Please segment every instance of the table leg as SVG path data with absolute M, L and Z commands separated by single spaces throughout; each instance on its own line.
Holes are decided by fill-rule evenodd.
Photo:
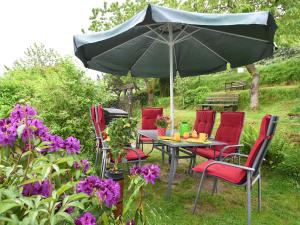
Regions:
M 175 153 L 176 155 L 176 149 L 172 147 L 170 147 L 171 161 L 171 166 L 169 176 L 168 182 L 167 199 L 170 199 L 171 197 L 172 190 L 172 186 L 174 178 L 174 176 L 176 172 L 176 158 Z

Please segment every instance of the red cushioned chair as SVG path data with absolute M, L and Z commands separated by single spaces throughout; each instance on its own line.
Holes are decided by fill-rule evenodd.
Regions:
M 210 137 L 212 132 L 215 121 L 216 113 L 216 111 L 212 110 L 196 110 L 196 118 L 194 123 L 193 130 L 196 130 L 198 134 L 199 133 L 204 133 L 208 134 L 208 137 Z M 193 154 L 193 155 L 191 158 L 189 166 L 189 173 L 191 172 L 192 166 L 194 166 L 196 158 L 196 154 Z
M 90 113 L 92 121 L 96 136 L 97 145 L 97 149 L 95 166 L 97 166 L 98 162 L 100 156 L 98 155 L 102 154 L 101 171 L 101 175 L 102 179 L 104 177 L 107 161 L 107 154 L 109 154 L 109 156 L 112 162 L 114 161 L 109 153 L 110 148 L 105 140 L 106 139 L 106 135 L 104 131 L 106 127 L 105 122 L 104 113 L 103 109 L 101 105 L 97 105 L 99 106 L 92 106 L 90 109 Z M 144 153 L 142 149 L 125 148 L 124 151 L 126 151 L 125 161 L 123 162 L 128 163 L 137 163 L 141 164 L 141 161 L 145 160 L 149 156 Z M 120 161 L 121 163 L 121 159 L 119 159 Z
M 146 130 L 155 130 L 157 129 L 156 122 L 157 117 L 163 115 L 163 108 L 143 108 L 142 111 L 142 124 L 141 129 Z M 152 146 L 152 151 L 154 146 L 154 142 L 153 140 L 149 138 L 144 136 L 140 136 L 139 139 L 139 147 L 141 144 L 141 149 L 143 150 L 144 143 L 145 144 L 151 144 Z
M 202 175 L 194 205 L 193 212 L 194 213 L 196 209 L 197 204 L 204 181 L 205 177 L 208 175 L 215 177 L 215 180 L 213 190 L 213 194 L 216 190 L 217 186 L 217 180 L 221 179 L 227 182 L 237 185 L 246 186 L 247 188 L 248 204 L 248 224 L 250 225 L 251 221 L 251 193 L 252 187 L 257 180 L 258 184 L 258 210 L 261 211 L 261 179 L 260 168 L 266 154 L 269 145 L 275 132 L 278 120 L 277 116 L 266 115 L 263 119 L 261 123 L 259 136 L 256 141 L 248 155 L 237 153 L 233 153 L 227 154 L 225 158 L 221 161 L 209 160 L 194 167 L 193 171 L 202 173 Z M 239 156 L 240 157 L 246 157 L 247 160 L 244 166 L 228 163 L 223 160 L 228 159 Z
M 216 111 L 212 110 L 196 110 L 196 118 L 194 124 L 193 129 L 197 131 L 197 133 L 204 133 L 208 134 L 208 137 L 210 137 L 214 125 L 216 113 Z
M 211 148 L 195 148 L 194 151 L 195 154 L 203 157 L 209 159 L 213 159 L 225 157 L 228 154 L 239 151 L 239 145 L 241 134 L 243 129 L 245 113 L 243 112 L 221 112 L 221 122 L 218 128 L 215 136 L 215 140 L 227 143 L 229 144 L 226 146 L 215 146 L 215 149 Z

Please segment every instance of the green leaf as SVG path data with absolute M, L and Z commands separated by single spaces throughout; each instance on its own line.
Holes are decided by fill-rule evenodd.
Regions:
M 30 179 L 25 181 L 21 183 L 22 186 L 26 184 L 28 184 L 36 182 L 40 182 L 42 180 L 39 178 L 32 178 L 34 179 Z
M 73 186 L 74 188 L 75 182 L 69 182 L 65 184 L 60 187 L 57 191 L 57 197 L 58 197 L 66 191 L 72 188 Z
M 1 201 L 0 204 L 0 214 L 1 214 L 15 207 L 16 207 L 20 206 L 15 202 L 11 200 L 7 201 L 3 200 L 5 201 Z
M 59 174 L 60 172 L 60 168 L 55 164 L 52 165 L 52 166 L 57 173 Z
M 90 197 L 86 194 L 84 193 L 79 193 L 77 194 L 69 195 L 68 198 L 68 200 L 71 201 L 69 202 L 78 200 Z
M 62 221 L 64 219 L 73 224 L 74 223 L 73 219 L 68 213 L 64 212 L 59 212 L 54 216 L 61 217 Z

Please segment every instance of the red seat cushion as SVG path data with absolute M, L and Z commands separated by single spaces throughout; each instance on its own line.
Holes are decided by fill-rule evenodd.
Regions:
M 139 139 L 140 141 L 145 142 L 153 142 L 153 139 L 149 138 L 150 137 L 141 136 Z
M 196 117 L 193 129 L 197 131 L 199 133 L 205 133 L 209 135 L 207 136 L 210 136 L 212 131 L 215 119 L 215 114 L 217 113 L 213 110 L 197 110 L 196 113 Z
M 215 151 L 215 157 L 214 156 L 214 150 L 211 148 L 197 148 L 193 149 L 193 152 L 197 155 L 204 157 L 208 159 L 213 159 L 220 156 L 220 151 Z M 222 154 L 222 157 L 224 157 L 230 153 L 227 152 Z
M 135 151 L 131 150 L 127 150 L 126 158 L 128 161 L 137 160 L 139 159 L 139 158 Z M 135 149 L 139 155 L 140 157 L 140 159 L 144 159 L 148 158 L 149 156 L 144 153 L 141 149 Z
M 220 178 L 235 184 L 241 184 L 245 182 L 247 173 L 245 170 L 227 165 L 215 164 L 209 167 L 206 172 L 207 172 L 207 174 Z M 208 164 L 209 164 L 216 161 L 213 160 L 209 160 L 207 161 L 202 163 L 193 168 L 193 171 L 202 173 Z
M 139 158 L 137 154 L 136 155 L 136 151 L 139 155 L 141 160 L 144 159 L 148 158 L 149 156 L 150 155 L 146 155 L 141 149 L 135 149 L 135 151 L 128 149 L 124 150 L 126 151 L 126 155 L 125 157 L 127 161 L 131 161 L 138 160 Z M 114 162 L 114 160 L 111 153 L 110 152 L 110 156 L 111 162 Z M 121 163 L 122 160 L 120 156 L 118 160 Z
M 142 111 L 142 129 L 147 130 L 157 129 L 156 123 L 156 119 L 157 117 L 162 115 L 163 113 L 163 108 L 144 108 Z

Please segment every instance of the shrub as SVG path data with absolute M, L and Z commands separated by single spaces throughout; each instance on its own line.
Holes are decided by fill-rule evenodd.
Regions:
M 94 135 L 89 114 L 89 108 L 92 104 L 99 103 L 106 105 L 114 100 L 114 96 L 109 93 L 107 86 L 104 82 L 95 82 L 85 76 L 84 72 L 80 70 L 68 59 L 63 59 L 54 66 L 39 68 L 16 69 L 8 71 L 0 80 L 1 97 L 0 102 L 0 116 L 7 116 L 10 108 L 15 104 L 21 101 L 29 102 L 38 110 L 40 117 L 44 119 L 45 123 L 54 133 L 66 137 L 71 134 L 81 139 L 85 150 L 92 150 L 94 145 Z
M 298 144 L 298 149 L 296 145 L 288 149 L 284 154 L 284 161 L 280 164 L 279 169 L 281 171 L 289 176 L 296 178 L 296 179 L 300 184 L 300 155 L 299 146 Z

